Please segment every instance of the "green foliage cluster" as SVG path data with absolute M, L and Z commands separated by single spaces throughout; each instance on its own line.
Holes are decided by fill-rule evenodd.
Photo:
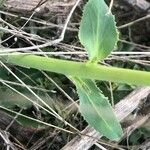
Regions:
M 50 71 L 63 74 L 68 77 L 75 83 L 80 100 L 80 110 L 83 116 L 88 123 L 98 131 L 108 138 L 112 140 L 119 140 L 122 135 L 122 130 L 120 125 L 114 113 L 113 109 L 109 103 L 108 100 L 97 86 L 95 82 L 95 78 L 96 79 L 119 82 L 131 84 L 144 85 L 150 85 L 150 73 L 147 72 L 137 71 L 112 67 L 106 67 L 98 64 L 98 62 L 103 60 L 109 55 L 116 45 L 118 38 L 118 33 L 114 17 L 111 12 L 109 8 L 103 0 L 89 0 L 85 6 L 79 32 L 79 38 L 81 43 L 86 49 L 88 53 L 89 58 L 88 62 L 82 63 L 56 59 L 50 58 L 46 58 L 41 56 L 27 55 L 15 55 L 11 55 L 0 57 L 1 61 L 6 61 L 9 63 L 21 66 L 28 67 Z M 139 80 L 136 76 L 142 76 Z

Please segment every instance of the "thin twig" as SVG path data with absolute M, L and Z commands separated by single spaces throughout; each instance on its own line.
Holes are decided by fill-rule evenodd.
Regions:
M 149 14 L 145 16 L 133 21 L 123 25 L 119 26 L 118 29 L 120 29 L 131 26 L 137 23 L 150 18 L 150 14 Z

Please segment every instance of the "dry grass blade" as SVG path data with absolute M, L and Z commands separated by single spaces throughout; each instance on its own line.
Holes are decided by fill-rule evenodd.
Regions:
M 9 139 L 9 136 L 7 132 L 3 131 L 0 130 L 0 136 L 3 140 L 6 146 L 6 149 L 8 150 L 13 149 L 11 150 L 16 150 L 16 148 Z

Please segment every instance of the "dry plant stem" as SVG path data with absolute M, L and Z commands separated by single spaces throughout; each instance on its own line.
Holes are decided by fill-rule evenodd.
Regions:
M 150 14 L 147 15 L 143 17 L 138 19 L 126 24 L 119 26 L 118 29 L 120 29 L 131 26 L 139 22 L 150 18 Z
M 34 121 L 40 124 L 42 124 L 48 127 L 51 127 L 55 129 L 63 131 L 67 133 L 73 134 L 77 134 L 73 132 L 62 128 L 51 124 L 49 123 L 44 122 L 40 120 L 27 116 L 20 113 L 19 116 L 20 116 L 27 119 Z M 5 107 L 1 106 L 0 105 L 0 109 L 13 113 L 17 115 L 18 113 Z
M 68 16 L 67 17 L 66 21 L 64 25 L 64 27 L 60 36 L 58 39 L 44 43 L 44 44 L 33 46 L 22 48 L 21 47 L 21 52 L 22 51 L 32 50 L 35 49 L 47 47 L 52 45 L 60 43 L 64 38 L 66 30 L 67 27 L 73 13 L 80 1 L 81 0 L 77 0 L 75 4 L 71 10 Z M 20 48 L 16 48 L 17 49 L 13 49 L 6 51 L 9 52 L 20 51 L 19 49 L 20 49 Z
M 37 95 L 36 94 L 36 93 L 29 88 L 24 82 L 11 71 L 4 63 L 0 61 L 0 64 L 10 73 L 23 85 L 27 88 L 25 89 L 29 89 L 27 90 L 29 91 L 42 103 L 48 108 L 50 108 L 48 109 L 52 111 L 53 112 L 49 114 L 56 116 L 54 117 L 58 117 L 58 119 L 62 120 L 64 119 L 60 117 L 51 107 L 47 104 Z M 3 81 L 2 83 L 4 84 Z
M 63 90 L 53 79 L 48 76 L 45 72 L 41 71 L 42 74 L 46 76 L 44 77 L 48 77 L 46 78 L 55 85 L 59 90 L 60 91 L 72 102 L 73 105 L 74 103 L 77 108 L 79 107 L 77 103 Z
M 114 110 L 118 119 L 119 120 L 121 121 L 129 115 L 133 110 L 137 108 L 139 104 L 143 99 L 147 97 L 150 92 L 150 87 L 145 87 L 134 90 L 131 94 L 130 94 L 118 103 L 115 106 Z M 63 150 L 87 150 L 94 144 L 103 136 L 99 134 L 99 133 L 89 126 L 88 126 L 81 132 L 82 134 L 82 136 L 77 136 L 69 142 L 66 146 L 61 149 Z
M 11 56 L 7 55 L 9 56 L 0 57 L 0 59 L 5 61 L 5 62 L 21 66 L 29 68 L 33 68 L 41 70 L 49 71 L 66 75 L 68 76 L 69 75 L 76 77 L 86 78 L 99 80 L 103 80 L 107 81 L 123 83 L 141 85 L 150 85 L 150 74 L 149 72 L 139 71 L 127 69 L 118 68 L 114 67 L 108 67 L 100 65 L 87 63 L 77 62 L 69 61 L 65 60 L 61 60 L 52 58 L 46 58 L 44 57 L 31 55 L 27 56 L 22 56 L 17 55 Z
M 142 10 L 143 11 L 147 11 L 150 7 L 150 3 L 148 1 L 144 0 L 122 0 L 127 3 L 133 7 L 136 7 Z
M 63 30 L 63 25 L 59 25 L 49 22 L 48 22 L 44 20 L 42 20 L 30 19 L 30 22 L 38 23 L 39 24 L 44 25 L 49 28 L 62 28 Z M 27 17 L 23 17 L 16 14 L 14 14 L 4 11 L 0 10 L 0 13 L 3 14 L 7 15 L 8 16 L 17 18 L 20 17 L 20 19 L 27 20 L 29 19 Z M 74 31 L 76 32 L 79 30 L 74 28 L 68 27 L 67 27 L 66 30 Z
M 0 31 L 1 30 L 5 32 L 11 33 L 13 35 L 5 39 L 1 42 L 1 44 L 5 42 L 11 38 L 11 37 L 15 36 L 19 37 L 33 39 L 31 40 L 42 42 L 42 43 L 46 41 L 47 41 L 47 40 L 35 34 L 31 34 L 24 31 L 20 29 L 19 29 L 16 27 L 7 22 L 1 18 L 0 17 L 0 21 L 8 26 L 10 29 L 5 29 L 7 28 L 0 27 Z
M 35 101 L 30 98 L 17 90 L 8 84 L 2 81 L 1 82 L 1 83 L 15 92 L 23 97 L 27 100 L 31 102 L 35 105 L 36 105 L 40 108 L 44 110 L 46 112 L 50 114 L 55 116 L 55 117 L 57 117 L 53 114 L 48 110 Z
M 43 89 L 45 88 L 40 88 L 36 86 L 33 86 L 27 85 L 29 88 L 35 90 L 44 92 L 48 92 L 55 93 L 55 91 L 51 90 Z M 4 82 L 8 84 L 9 84 L 21 87 L 25 87 L 25 86 L 19 83 L 6 80 L 4 80 L 0 78 L 0 82 Z
M 36 93 L 29 88 L 25 83 L 12 72 L 4 63 L 0 61 L 0 62 L 5 69 L 6 67 L 6 71 L 7 70 L 21 83 L 25 86 L 28 90 L 29 91 L 42 103 L 47 107 L 50 111 L 49 111 L 37 103 L 33 102 L 33 104 L 35 104 L 41 108 L 43 108 L 43 110 L 46 110 L 50 114 L 54 116 L 59 119 L 59 120 L 63 122 L 67 125 L 71 127 L 73 129 L 78 132 L 78 130 L 73 126 L 62 118 L 59 114 L 56 113 L 58 112 L 56 112 L 44 101 L 37 95 L 36 94 Z M 2 82 L 5 86 L 7 84 L 3 82 Z M 13 90 L 15 90 L 14 88 Z
M 27 32 L 27 34 L 23 32 L 15 30 L 16 29 L 11 30 L 13 29 L 8 29 L 1 27 L 0 26 L 0 30 L 6 33 L 10 33 L 13 35 L 9 37 L 8 38 L 3 40 L 1 43 L 1 44 L 5 42 L 11 38 L 15 36 L 18 37 L 25 38 L 26 39 L 27 38 L 34 41 L 41 42 L 42 42 L 42 43 L 46 41 L 45 39 L 41 38 L 38 36 L 34 34 L 28 34 Z
M 12 143 L 9 139 L 9 136 L 7 132 L 5 131 L 1 131 L 0 129 L 0 137 L 3 139 L 6 146 L 6 149 L 9 150 L 9 149 L 16 150 L 17 149 Z
M 8 56 L 13 55 L 53 55 L 57 56 L 62 55 L 87 55 L 87 52 L 79 51 L 72 52 L 68 51 L 69 52 L 64 51 L 58 52 L 45 52 L 41 51 L 35 52 L 34 51 L 23 53 L 5 53 L 5 51 L 1 53 L 0 51 L 0 56 L 3 56 L 10 55 Z M 140 55 L 144 55 L 142 56 L 145 57 L 150 56 L 150 52 L 145 52 L 147 51 L 141 52 L 136 51 L 132 52 L 128 52 L 118 51 L 117 52 L 113 52 L 110 54 L 115 55 L 131 55 L 127 57 L 133 57 L 135 54 L 136 58 L 137 56 L 140 57 Z
M 140 48 L 150 49 L 150 46 L 147 46 L 139 44 L 132 42 L 124 40 L 119 39 L 120 42 L 129 44 Z
M 112 13 L 111 12 L 113 6 L 114 0 L 111 0 L 109 5 L 109 9 L 108 13 Z
M 99 149 L 104 150 L 108 150 L 106 148 L 98 143 L 95 143 L 95 144 Z

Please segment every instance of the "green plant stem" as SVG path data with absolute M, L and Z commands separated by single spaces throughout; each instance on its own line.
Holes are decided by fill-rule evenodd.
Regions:
M 76 77 L 91 79 L 102 80 L 114 82 L 124 83 L 138 85 L 150 85 L 150 72 L 132 70 L 113 67 L 108 67 L 100 65 L 88 63 L 70 61 L 51 58 L 46 58 L 41 56 L 29 55 L 9 55 L 7 56 L 0 56 L 0 60 L 4 61 L 8 63 L 12 64 L 29 68 L 33 68 L 57 73 L 63 74 L 68 76 L 69 75 Z

